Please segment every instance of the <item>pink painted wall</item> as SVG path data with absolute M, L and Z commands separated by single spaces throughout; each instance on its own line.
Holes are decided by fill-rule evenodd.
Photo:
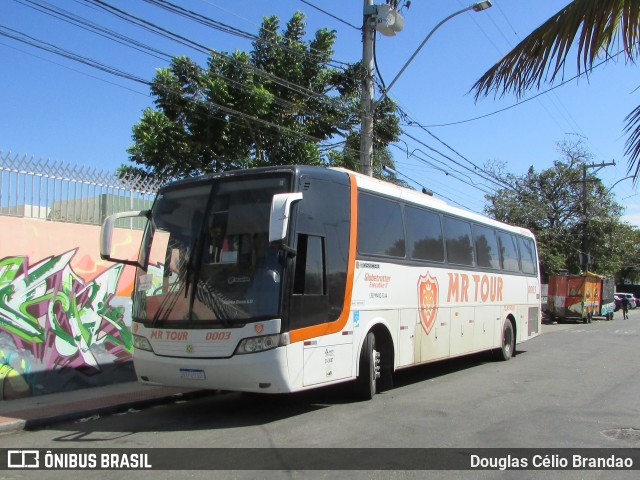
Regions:
M 130 296 L 132 292 L 134 269 L 101 260 L 99 256 L 99 226 L 53 222 L 35 219 L 0 216 L 0 353 L 0 391 L 5 399 L 107 384 L 119 381 L 135 380 L 131 359 L 132 345 L 130 330 Z M 136 258 L 142 234 L 140 230 L 115 229 L 112 255 L 124 258 Z
M 0 258 L 12 256 L 26 256 L 32 261 L 39 260 L 74 249 L 77 250 L 70 263 L 75 273 L 81 276 L 85 281 L 89 281 L 113 266 L 112 262 L 100 260 L 99 249 L 100 226 L 45 221 L 45 220 L 0 216 L 0 230 L 2 237 L 0 244 Z M 139 248 L 142 235 L 142 230 L 115 229 L 112 247 L 114 256 L 125 258 L 136 258 Z M 127 266 L 124 270 L 116 296 L 131 296 L 134 267 Z

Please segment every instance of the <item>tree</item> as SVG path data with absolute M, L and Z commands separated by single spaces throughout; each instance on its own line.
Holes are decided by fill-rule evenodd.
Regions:
M 492 169 L 498 178 L 509 185 L 513 185 L 513 189 L 503 189 L 486 196 L 488 203 L 484 210 L 488 215 L 501 221 L 522 226 L 532 230 L 537 237 L 542 273 L 548 275 L 564 270 L 574 273 L 580 273 L 580 258 L 582 234 L 585 227 L 592 261 L 592 270 L 598 273 L 611 274 L 619 272 L 623 266 L 629 264 L 628 254 L 637 250 L 629 246 L 638 237 L 631 234 L 633 228 L 620 221 L 622 207 L 615 202 L 611 194 L 593 173 L 588 173 L 586 182 L 587 204 L 583 204 L 582 166 L 592 160 L 592 154 L 586 150 L 581 142 L 570 143 L 566 141 L 558 144 L 562 159 L 555 161 L 553 167 L 537 173 L 532 166 L 523 177 L 499 172 L 497 167 Z M 583 215 L 586 207 L 587 216 Z
M 614 253 L 622 258 L 621 267 L 616 276 L 618 284 L 623 284 L 625 280 L 629 280 L 636 284 L 640 278 L 640 230 L 636 229 L 629 225 L 623 223 L 617 231 L 612 229 L 609 235 L 617 240 L 610 243 L 618 250 Z
M 577 57 L 576 62 L 578 71 L 589 71 L 599 57 L 609 57 L 619 43 L 627 59 L 633 62 L 638 55 L 637 45 L 640 38 L 640 0 L 573 0 L 530 34 L 480 78 L 472 88 L 475 93 L 476 99 L 493 91 L 503 95 L 511 91 L 519 96 L 532 87 L 539 88 L 542 82 L 547 80 L 551 83 L 564 73 L 566 59 L 572 50 L 572 45 L 577 44 Z M 625 118 L 626 124 L 625 131 L 628 135 L 625 154 L 629 156 L 628 163 L 629 172 L 633 172 L 635 182 L 640 176 L 640 105 Z
M 147 108 L 133 130 L 133 145 L 127 150 L 134 165 L 121 168 L 120 173 L 143 173 L 164 178 L 181 177 L 228 170 L 271 165 L 298 164 L 350 166 L 349 158 L 359 155 L 352 142 L 359 124 L 359 96 L 362 68 L 357 64 L 342 68 L 329 67 L 335 37 L 335 31 L 320 29 L 308 44 L 304 41 L 305 31 L 304 15 L 297 11 L 280 34 L 279 21 L 275 16 L 265 18 L 251 52 L 237 51 L 230 55 L 212 51 L 205 69 L 186 57 L 175 57 L 168 68 L 158 70 L 151 87 L 156 109 Z M 399 121 L 392 101 L 383 110 L 375 133 L 382 151 L 400 135 Z M 334 150 L 341 144 L 344 148 L 339 153 Z

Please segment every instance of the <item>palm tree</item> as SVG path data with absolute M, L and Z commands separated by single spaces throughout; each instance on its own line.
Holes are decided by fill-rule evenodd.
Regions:
M 558 75 L 562 76 L 571 47 L 577 42 L 577 72 L 588 72 L 599 58 L 610 58 L 612 53 L 617 54 L 618 48 L 632 62 L 638 55 L 638 43 L 640 39 L 640 0 L 573 0 L 534 31 L 480 78 L 472 88 L 476 99 L 493 91 L 501 95 L 511 92 L 520 97 L 529 88 L 539 88 L 542 82 L 552 83 Z M 628 157 L 628 171 L 634 175 L 634 183 L 640 178 L 640 105 L 625 118 L 627 139 L 625 153 Z

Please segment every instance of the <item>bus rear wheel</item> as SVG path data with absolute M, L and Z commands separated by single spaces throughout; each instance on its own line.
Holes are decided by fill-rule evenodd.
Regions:
M 510 359 L 515 353 L 515 337 L 513 325 L 510 319 L 506 319 L 503 325 L 502 331 L 501 342 L 501 346 L 496 352 L 496 358 L 499 360 L 506 361 Z
M 372 332 L 369 332 L 366 338 L 361 351 L 359 363 L 359 373 L 355 383 L 355 390 L 357 397 L 363 400 L 369 400 L 373 398 L 377 391 L 377 380 L 380 375 L 380 352 L 376 351 L 375 336 Z

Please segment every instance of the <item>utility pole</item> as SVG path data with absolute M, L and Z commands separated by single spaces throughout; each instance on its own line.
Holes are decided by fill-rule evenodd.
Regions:
M 360 153 L 360 172 L 371 177 L 373 173 L 372 167 L 373 149 L 373 105 L 374 95 L 373 72 L 373 46 L 375 31 L 375 19 L 372 11 L 373 7 L 373 0 L 364 0 L 362 33 L 363 37 L 363 66 L 365 70 L 365 75 L 363 83 L 361 99 L 361 130 Z
M 377 31 L 387 36 L 393 36 L 402 30 L 404 25 L 404 19 L 397 9 L 399 1 L 387 0 L 386 4 L 374 5 L 372 0 L 364 0 L 362 33 L 363 37 L 363 65 L 365 72 L 361 96 L 361 124 L 360 165 L 361 173 L 372 176 L 373 144 L 373 123 L 376 106 L 386 98 L 388 92 L 435 31 L 450 19 L 467 11 L 472 10 L 480 12 L 492 6 L 491 0 L 484 0 L 477 2 L 450 15 L 436 25 L 429 33 L 418 48 L 385 90 L 378 101 L 374 101 L 373 67 L 374 69 L 373 54 L 374 36 Z M 411 2 L 406 1 L 407 8 Z
M 611 163 L 592 164 L 588 165 L 585 163 L 582 167 L 582 193 L 582 211 L 583 217 L 582 228 L 581 251 L 581 267 L 583 274 L 587 272 L 591 263 L 590 259 L 589 248 L 588 226 L 589 222 L 587 214 L 587 202 L 588 198 L 586 184 L 587 186 L 587 169 L 592 168 L 596 168 L 600 169 L 609 166 L 616 166 L 615 161 Z

